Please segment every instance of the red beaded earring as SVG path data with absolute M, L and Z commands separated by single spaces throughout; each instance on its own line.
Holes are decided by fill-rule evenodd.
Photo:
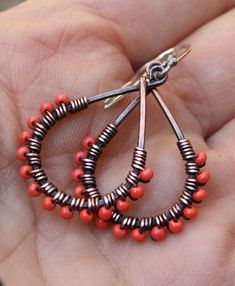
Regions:
M 182 230 L 183 224 L 180 218 L 191 219 L 197 216 L 197 209 L 192 203 L 199 203 L 205 199 L 206 195 L 205 190 L 199 187 L 206 184 L 210 177 L 209 172 L 200 170 L 206 163 L 207 157 L 205 152 L 195 153 L 189 140 L 185 139 L 183 134 L 159 93 L 155 88 L 161 85 L 166 81 L 169 70 L 179 62 L 190 50 L 189 45 L 185 45 L 167 50 L 155 59 L 151 61 L 141 68 L 133 79 L 120 89 L 97 95 L 89 98 L 83 97 L 78 99 L 70 100 L 67 96 L 61 95 L 57 96 L 55 100 L 56 107 L 50 103 L 41 104 L 40 110 L 42 117 L 31 117 L 28 121 L 28 126 L 32 131 L 22 131 L 18 139 L 24 145 L 17 152 L 18 160 L 27 161 L 27 165 L 21 166 L 19 174 L 25 181 L 31 178 L 35 181 L 28 186 L 29 196 L 36 197 L 43 193 L 45 197 L 42 202 L 43 208 L 51 212 L 57 205 L 61 206 L 59 213 L 62 218 L 71 219 L 74 215 L 74 211 L 78 211 L 80 219 L 85 223 L 91 222 L 97 213 L 96 224 L 101 229 L 107 228 L 111 222 L 113 235 L 122 239 L 130 228 L 132 238 L 137 241 L 143 241 L 148 230 L 153 240 L 160 240 L 164 239 L 168 230 L 173 233 L 177 233 Z M 127 199 L 136 200 L 142 197 L 144 192 L 143 185 L 138 183 L 148 183 L 153 176 L 152 168 L 145 168 L 147 152 L 144 148 L 145 140 L 146 97 L 151 92 L 166 116 L 177 138 L 177 145 L 184 161 L 186 161 L 186 172 L 188 176 L 186 180 L 184 191 L 179 200 L 172 208 L 155 216 L 140 218 L 125 215 L 121 213 L 129 209 L 130 204 Z M 42 168 L 40 151 L 42 142 L 48 132 L 58 121 L 63 119 L 69 114 L 73 114 L 86 109 L 89 105 L 106 99 L 106 107 L 111 106 L 126 94 L 134 92 L 139 90 L 140 94 L 118 117 L 115 121 L 107 126 L 98 137 L 88 136 L 81 142 L 84 150 L 77 152 L 74 156 L 74 160 L 80 167 L 72 171 L 72 180 L 78 184 L 71 195 L 58 190 L 53 183 L 49 182 L 46 174 Z M 96 164 L 101 155 L 102 151 L 117 133 L 118 127 L 140 102 L 140 117 L 138 141 L 133 154 L 132 169 L 128 174 L 124 183 L 112 192 L 102 196 L 97 188 L 95 176 Z

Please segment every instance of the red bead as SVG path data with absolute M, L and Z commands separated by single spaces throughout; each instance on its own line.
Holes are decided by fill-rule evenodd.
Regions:
M 198 211 L 196 207 L 192 205 L 191 207 L 185 207 L 183 211 L 183 215 L 185 219 L 192 219 L 196 217 L 198 213 Z
M 101 229 L 104 229 L 108 228 L 109 224 L 109 222 L 105 221 L 104 221 L 98 217 L 97 216 L 95 223 L 96 221 L 96 226 Z
M 132 230 L 131 235 L 134 240 L 138 242 L 140 242 L 144 241 L 145 237 L 146 237 L 146 233 L 145 232 L 141 232 L 139 228 L 136 228 Z
M 84 138 L 82 142 L 82 145 L 84 149 L 89 150 L 90 150 L 93 144 L 96 144 L 97 140 L 96 137 L 90 136 L 88 136 Z
M 157 241 L 165 239 L 166 235 L 166 231 L 165 228 L 160 228 L 156 226 L 154 226 L 151 230 L 150 234 L 152 239 Z
M 69 206 L 65 206 L 61 207 L 61 208 L 59 213 L 62 218 L 68 220 L 72 218 L 74 214 L 71 210 Z
M 84 164 L 83 163 L 81 159 L 83 159 L 87 158 L 87 153 L 83 151 L 78 151 L 78 152 L 74 154 L 73 158 L 75 162 L 76 163 L 80 165 Z
M 199 152 L 195 160 L 195 163 L 199 166 L 201 167 L 204 166 L 207 160 L 207 154 L 204 152 Z
M 49 103 L 43 103 L 40 107 L 40 111 L 42 115 L 46 115 L 47 111 L 51 112 L 51 114 L 54 110 L 54 108 L 53 104 Z
M 116 208 L 117 210 L 122 212 L 127 211 L 130 207 L 130 202 L 128 200 L 120 199 L 118 200 L 117 200 L 116 204 Z
M 144 169 L 142 172 L 141 170 L 140 177 L 143 182 L 149 182 L 152 178 L 154 174 L 152 169 L 151 168 L 148 168 Z
M 54 203 L 52 198 L 50 197 L 45 197 L 42 201 L 42 205 L 43 209 L 47 210 L 48 211 L 52 211 L 56 206 L 56 204 Z
M 27 191 L 28 189 L 28 194 L 32 197 L 36 197 L 40 196 L 41 192 L 39 190 L 38 192 L 39 184 L 37 183 L 32 183 L 28 186 Z
M 132 187 L 130 190 L 130 195 L 132 199 L 136 200 L 142 197 L 143 197 L 144 193 L 144 190 L 142 186 L 135 186 L 137 187 Z
M 32 167 L 27 165 L 25 165 L 21 167 L 19 171 L 20 176 L 25 180 L 29 179 L 31 176 L 29 173 L 32 171 Z
M 60 95 L 56 96 L 55 101 L 55 103 L 58 107 L 61 103 L 65 103 L 63 104 L 67 105 L 71 102 L 70 101 L 69 97 L 66 96 L 62 94 L 63 95 Z
M 179 219 L 177 220 L 170 220 L 168 224 L 168 228 L 170 232 L 175 233 L 175 234 L 181 232 L 183 228 L 183 224 L 181 220 Z
M 27 139 L 30 138 L 32 138 L 32 132 L 30 131 L 22 131 L 19 135 L 19 139 L 20 143 L 25 144 L 29 143 L 28 142 Z
M 84 173 L 83 169 L 79 168 L 75 169 L 72 171 L 72 181 L 75 182 L 80 182 L 83 180 L 79 177 L 82 176 L 84 175 Z
M 83 192 L 86 190 L 84 186 L 83 185 L 79 185 L 75 187 L 73 191 L 73 196 L 76 198 L 83 198 L 84 196 Z
M 93 220 L 94 216 L 92 212 L 91 212 L 86 209 L 84 209 L 80 211 L 79 216 L 81 220 L 85 223 L 89 223 Z
M 127 232 L 126 229 L 121 228 L 121 225 L 119 224 L 114 224 L 112 228 L 112 233 L 115 237 L 120 239 L 125 237 Z
M 209 181 L 210 177 L 210 173 L 208 171 L 205 171 L 201 172 L 201 173 L 197 175 L 197 181 L 200 185 L 204 185 Z
M 17 158 L 22 161 L 28 160 L 27 159 L 27 157 L 25 156 L 28 152 L 29 154 L 29 148 L 25 146 L 26 147 L 22 147 L 17 150 Z
M 207 194 L 205 190 L 203 189 L 199 189 L 197 192 L 193 193 L 192 197 L 195 202 L 199 203 L 201 202 L 206 198 Z
M 107 221 L 111 219 L 112 215 L 112 211 L 111 209 L 106 207 L 107 206 L 103 206 L 99 209 L 98 214 L 98 215 L 102 220 Z
M 32 129 L 36 128 L 35 127 L 35 123 L 40 123 L 41 121 L 41 119 L 40 118 L 36 116 L 33 116 L 29 118 L 27 122 L 28 127 Z

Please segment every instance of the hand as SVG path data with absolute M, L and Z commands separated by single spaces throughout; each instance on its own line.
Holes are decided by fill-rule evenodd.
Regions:
M 234 95 L 235 85 L 235 18 L 234 1 L 180 1 L 127 1 L 94 1 L 31 0 L 0 15 L 0 86 L 1 100 L 0 125 L 1 129 L 0 174 L 1 181 L 0 202 L 0 275 L 5 285 L 94 285 L 153 285 L 214 285 L 235 285 L 234 274 L 235 194 L 234 190 L 235 180 L 235 99 Z M 69 222 L 61 220 L 56 211 L 47 214 L 41 207 L 41 200 L 27 197 L 27 185 L 18 177 L 18 170 L 21 165 L 16 159 L 15 153 L 18 148 L 18 133 L 26 128 L 27 117 L 39 114 L 39 105 L 44 102 L 52 102 L 57 94 L 63 93 L 73 98 L 93 95 L 119 87 L 129 79 L 138 67 L 161 52 L 181 41 L 192 44 L 193 50 L 169 75 L 169 80 L 160 90 L 169 107 L 197 151 L 202 150 L 207 151 L 209 159 L 207 167 L 211 172 L 212 178 L 207 188 L 208 198 L 199 208 L 199 219 L 185 223 L 184 231 L 178 235 L 169 234 L 166 240 L 160 243 L 148 240 L 142 245 L 137 244 L 129 237 L 121 242 L 113 238 L 110 230 L 101 231 L 92 226 L 83 225 L 76 216 Z M 176 202 L 182 191 L 185 174 L 183 164 L 175 144 L 176 140 L 156 102 L 149 96 L 148 101 L 147 141 L 148 163 L 155 171 L 155 178 L 145 188 L 145 198 L 133 204 L 129 214 L 143 216 L 152 215 L 163 210 Z M 43 145 L 43 165 L 50 179 L 61 189 L 67 191 L 71 190 L 70 174 L 72 168 L 72 154 L 80 148 L 81 139 L 88 134 L 96 135 L 120 113 L 133 96 L 129 95 L 126 99 L 108 110 L 103 109 L 102 102 L 81 113 L 63 121 L 50 132 Z M 130 168 L 132 150 L 136 143 L 139 113 L 137 109 L 127 120 L 102 157 L 97 174 L 98 184 L 102 193 L 110 191 L 122 182 Z

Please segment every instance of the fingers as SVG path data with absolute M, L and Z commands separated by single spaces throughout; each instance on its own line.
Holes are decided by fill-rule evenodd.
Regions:
M 146 62 L 148 59 L 153 57 L 161 51 L 173 45 L 191 33 L 196 29 L 234 6 L 235 1 L 213 1 L 213 6 L 211 1 L 196 1 L 156 1 L 152 0 L 144 1 L 129 0 L 115 1 L 110 2 L 106 0 L 99 1 L 87 0 L 82 0 L 78 3 L 94 8 L 96 13 L 100 13 L 104 18 L 108 19 L 110 23 L 119 35 L 122 46 L 124 51 L 135 67 Z
M 60 17 L 63 19 L 69 14 L 77 13 L 83 10 L 105 20 L 106 24 L 105 27 L 100 27 L 99 33 L 105 32 L 107 35 L 107 30 L 112 30 L 114 39 L 131 61 L 134 66 L 138 66 L 157 54 L 161 51 L 173 45 L 207 22 L 235 6 L 235 0 L 229 0 L 225 1 L 215 0 L 197 1 L 192 1 L 182 0 L 177 2 L 172 0 L 166 1 L 157 1 L 151 0 L 145 1 L 127 0 L 116 1 L 102 0 L 98 1 L 90 0 L 65 1 L 61 0 L 53 1 L 31 0 L 10 11 L 12 19 L 35 21 L 48 20 L 47 14 L 50 13 L 50 22 L 54 21 Z M 77 34 L 81 29 L 81 27 L 77 27 Z
M 171 84 L 171 88 L 184 102 L 187 107 L 198 121 L 202 127 L 204 135 L 208 136 L 220 128 L 235 116 L 235 99 L 234 95 L 235 85 L 235 56 L 234 52 L 235 38 L 235 11 L 234 9 L 204 26 L 184 41 L 190 42 L 193 47 L 191 55 L 181 62 L 173 74 Z

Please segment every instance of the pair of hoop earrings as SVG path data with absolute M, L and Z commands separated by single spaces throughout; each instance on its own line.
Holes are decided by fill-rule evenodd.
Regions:
M 207 156 L 204 152 L 195 153 L 189 140 L 184 135 L 156 88 L 166 82 L 168 73 L 192 48 L 188 45 L 183 45 L 167 50 L 149 62 L 140 69 L 132 80 L 119 89 L 101 94 L 88 98 L 84 97 L 72 100 L 64 95 L 57 96 L 55 100 L 56 107 L 50 103 L 41 104 L 40 111 L 43 117 L 29 117 L 28 126 L 32 131 L 22 131 L 19 136 L 19 140 L 24 146 L 18 149 L 17 154 L 18 160 L 27 161 L 27 165 L 21 167 L 19 173 L 24 180 L 32 179 L 35 181 L 28 185 L 28 194 L 33 197 L 37 197 L 41 194 L 46 195 L 41 204 L 45 210 L 52 211 L 58 204 L 60 208 L 60 216 L 65 219 L 71 219 L 77 211 L 81 220 L 85 223 L 90 223 L 95 218 L 96 226 L 105 230 L 111 223 L 113 235 L 118 238 L 122 238 L 126 236 L 128 229 L 131 230 L 131 235 L 133 239 L 140 242 L 146 238 L 146 232 L 150 232 L 151 238 L 156 241 L 165 239 L 168 230 L 172 233 L 179 233 L 183 227 L 182 217 L 187 220 L 195 218 L 198 212 L 195 204 L 204 201 L 207 192 L 202 188 L 208 181 L 210 177 L 209 172 L 199 170 L 206 164 Z M 177 145 L 183 160 L 185 161 L 186 178 L 184 190 L 178 201 L 169 209 L 157 215 L 140 218 L 123 214 L 130 206 L 129 200 L 139 200 L 143 195 L 144 190 L 141 183 L 148 183 L 154 175 L 152 169 L 145 167 L 147 154 L 145 147 L 146 96 L 150 93 L 154 96 L 170 124 L 177 138 Z M 71 114 L 77 113 L 88 108 L 92 104 L 105 100 L 105 107 L 109 107 L 126 95 L 139 90 L 139 96 L 134 99 L 118 117 L 103 130 L 97 138 L 90 136 L 83 139 L 82 144 L 85 151 L 79 151 L 74 155 L 74 159 L 78 166 L 72 173 L 72 180 L 77 183 L 72 195 L 59 190 L 48 178 L 42 167 L 40 153 L 43 140 L 51 128 L 59 121 Z M 95 175 L 97 161 L 99 160 L 103 150 L 117 133 L 119 127 L 127 117 L 139 104 L 140 108 L 140 117 L 137 144 L 134 149 L 131 169 L 127 175 L 125 181 L 108 194 L 101 195 L 97 187 Z

